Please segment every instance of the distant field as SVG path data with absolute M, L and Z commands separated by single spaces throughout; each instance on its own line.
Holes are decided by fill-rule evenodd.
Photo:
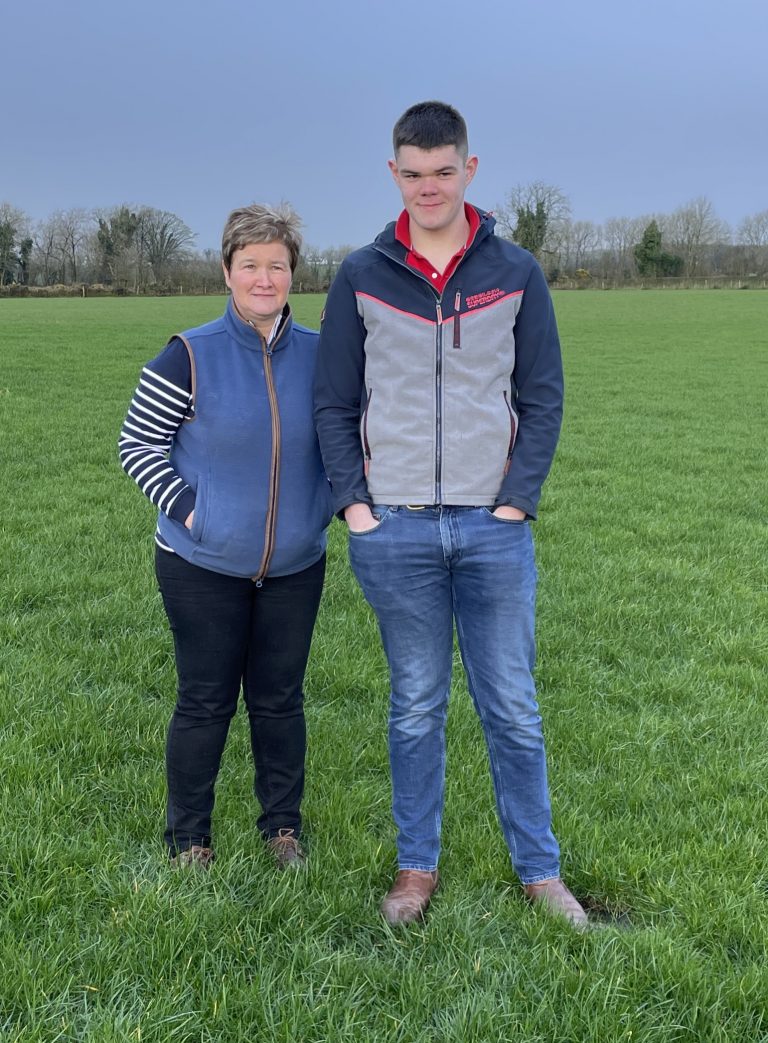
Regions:
M 569 883 L 609 924 L 582 937 L 532 912 L 522 900 L 496 822 L 481 735 L 458 669 L 451 712 L 442 887 L 426 925 L 393 933 L 376 912 L 394 867 L 386 745 L 387 681 L 375 627 L 346 566 L 343 529 L 332 528 L 329 576 L 306 686 L 310 748 L 305 813 L 312 858 L 307 873 L 275 876 L 255 834 L 247 733 L 240 717 L 233 726 L 218 790 L 215 868 L 205 877 L 169 873 L 161 849 L 164 738 L 175 686 L 170 637 L 151 573 L 153 511 L 116 465 L 116 437 L 141 367 L 173 333 L 218 315 L 224 298 L 0 301 L 0 836 L 0 1038 L 4 1041 L 386 1043 L 593 1043 L 754 1043 L 768 1040 L 768 545 L 767 502 L 768 294 L 735 291 L 619 292 L 556 295 L 567 377 L 566 421 L 535 529 L 540 574 L 538 682 L 548 744 L 556 827 Z M 322 297 L 294 300 L 298 320 L 317 327 Z

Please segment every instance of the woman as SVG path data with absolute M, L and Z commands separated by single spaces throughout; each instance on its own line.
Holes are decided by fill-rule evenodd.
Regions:
M 172 338 L 164 350 L 144 368 L 120 437 L 121 465 L 159 509 L 155 570 L 174 639 L 179 694 L 168 732 L 166 754 L 168 797 L 165 838 L 173 865 L 207 868 L 214 858 L 211 834 L 214 788 L 227 733 L 242 688 L 248 714 L 255 769 L 255 792 L 262 809 L 257 824 L 281 868 L 301 865 L 305 856 L 299 841 L 304 778 L 305 734 L 302 685 L 324 577 L 326 528 L 333 513 L 312 419 L 312 389 L 318 334 L 293 323 L 287 300 L 301 245 L 298 217 L 289 209 L 254 205 L 231 212 L 223 233 L 222 265 L 231 296 L 223 317 Z

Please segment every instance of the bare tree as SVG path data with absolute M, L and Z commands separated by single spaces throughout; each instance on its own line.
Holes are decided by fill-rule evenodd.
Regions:
M 171 265 L 183 259 L 185 252 L 192 244 L 196 236 L 186 224 L 175 214 L 149 207 L 143 207 L 139 210 L 136 238 L 137 253 L 140 265 L 144 260 L 150 266 L 155 282 L 161 282 L 167 278 Z
M 344 247 L 332 248 L 334 247 L 319 248 L 305 243 L 294 276 L 294 286 L 300 290 L 318 292 L 327 289 L 341 261 L 346 254 L 352 248 Z
M 710 201 L 702 195 L 679 208 L 670 215 L 662 228 L 662 233 L 671 250 L 683 259 L 686 274 L 691 275 L 697 274 L 701 266 L 708 248 L 718 244 L 730 242 L 730 230 L 725 222 L 718 218 Z
M 587 268 L 591 262 L 595 253 L 599 248 L 602 242 L 602 228 L 591 221 L 574 221 L 567 220 L 562 223 L 561 266 L 569 271 Z
M 29 219 L 24 211 L 8 202 L 0 202 L 0 285 L 17 281 L 20 262 L 18 250 L 22 241 L 29 237 Z
M 28 215 L 21 209 L 7 201 L 2 201 L 0 204 L 0 222 L 6 222 L 12 224 L 16 229 L 18 235 L 27 235 L 29 230 L 30 223 Z
M 202 252 L 194 254 L 191 260 L 196 272 L 198 281 L 202 281 L 202 287 L 204 291 L 215 290 L 225 291 L 225 284 L 223 276 L 221 255 L 220 251 L 210 248 L 206 248 Z
M 66 211 L 59 211 L 53 215 L 58 251 L 62 259 L 61 282 L 77 283 L 80 264 L 80 253 L 82 245 L 87 237 L 92 219 L 84 209 L 71 209 Z
M 640 240 L 644 229 L 651 219 L 646 217 L 633 218 L 619 217 L 607 219 L 603 227 L 604 263 L 606 273 L 615 278 L 628 279 L 635 275 L 634 247 Z
M 510 190 L 503 205 L 496 207 L 496 215 L 501 235 L 526 247 L 548 265 L 549 270 L 557 265 L 561 249 L 565 226 L 570 217 L 571 210 L 569 200 L 559 188 L 541 181 L 536 181 L 525 184 L 518 184 Z
M 314 291 L 318 285 L 322 253 L 317 247 L 304 243 L 293 278 L 293 287 L 299 291 Z
M 55 218 L 50 217 L 42 221 L 38 222 L 33 232 L 32 281 L 36 281 L 45 286 L 64 280 L 58 276 L 61 262 L 58 250 L 58 230 Z
M 768 246 L 768 210 L 764 210 L 744 218 L 739 226 L 737 234 L 738 242 L 748 246 L 759 247 Z
M 768 209 L 744 217 L 738 228 L 737 235 L 737 241 L 742 247 L 745 265 L 747 273 L 755 273 L 768 269 Z

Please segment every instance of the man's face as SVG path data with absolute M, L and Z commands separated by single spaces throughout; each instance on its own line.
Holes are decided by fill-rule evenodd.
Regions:
M 395 160 L 389 160 L 389 167 L 400 190 L 404 205 L 412 222 L 425 232 L 441 232 L 461 224 L 464 219 L 464 192 L 474 176 L 477 166 L 477 156 L 465 158 L 452 144 L 429 150 L 424 150 L 414 146 L 401 146 Z

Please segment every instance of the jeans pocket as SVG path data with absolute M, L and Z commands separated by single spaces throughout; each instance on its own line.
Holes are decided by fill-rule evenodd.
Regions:
M 501 517 L 493 513 L 492 509 L 485 507 L 480 509 L 495 523 L 511 526 L 524 526 L 528 524 L 528 518 L 516 519 L 512 519 Z
M 391 514 L 392 508 L 388 506 L 375 506 L 372 512 L 378 523 L 370 529 L 359 531 L 348 529 L 349 536 L 358 539 L 362 539 L 379 531 L 383 524 Z

